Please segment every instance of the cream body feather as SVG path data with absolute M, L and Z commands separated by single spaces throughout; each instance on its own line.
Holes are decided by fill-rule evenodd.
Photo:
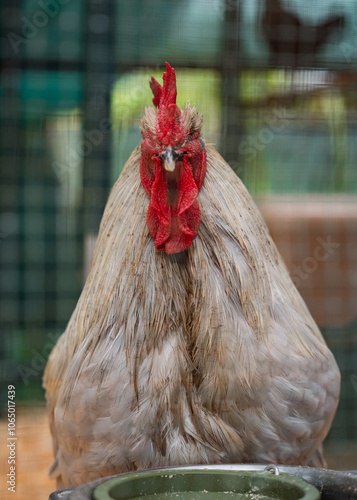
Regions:
M 60 486 L 74 486 L 101 476 L 142 468 L 184 464 L 243 462 L 271 462 L 289 464 L 308 464 L 328 432 L 338 402 L 340 375 L 335 361 L 290 277 L 259 213 L 245 187 L 211 145 L 207 145 L 207 174 L 198 197 L 202 224 L 188 251 L 172 255 L 157 251 L 146 225 L 146 216 L 149 200 L 139 178 L 140 147 L 134 151 L 112 191 L 102 220 L 91 271 L 68 327 L 51 354 L 45 374 L 45 383 L 55 455 L 52 473 Z

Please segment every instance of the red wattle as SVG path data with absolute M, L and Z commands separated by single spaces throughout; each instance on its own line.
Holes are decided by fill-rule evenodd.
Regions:
M 200 224 L 200 212 L 198 203 L 196 199 L 199 191 L 190 168 L 184 158 L 177 182 L 177 195 L 171 207 L 168 198 L 168 187 L 165 175 L 165 171 L 159 159 L 155 157 L 154 162 L 155 168 L 155 179 L 152 183 L 152 178 L 145 163 L 141 161 L 141 177 L 143 185 L 150 197 L 150 202 L 147 214 L 147 225 L 151 234 L 154 239 L 157 250 L 166 252 L 171 254 L 180 252 L 186 250 L 191 244 L 193 239 L 196 235 Z
M 168 187 L 160 160 L 156 161 L 156 173 L 155 180 L 150 191 L 150 202 L 147 214 L 147 225 L 155 241 L 155 246 L 160 247 L 165 244 L 170 235 L 171 229 L 171 212 L 168 200 Z
M 177 209 L 174 207 L 177 211 L 177 215 L 180 216 L 191 207 L 193 203 L 197 197 L 199 191 L 193 177 L 192 172 L 187 163 L 186 157 L 184 159 L 183 163 L 183 167 L 181 170 L 181 174 L 178 179 L 177 184 L 178 195 L 177 204 Z

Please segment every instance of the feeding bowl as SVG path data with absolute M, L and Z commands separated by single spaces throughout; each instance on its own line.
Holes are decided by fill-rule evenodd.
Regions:
M 286 473 L 278 474 L 277 468 L 273 468 L 272 472 L 268 470 L 258 472 L 240 471 L 228 471 L 203 469 L 199 470 L 182 470 L 172 469 L 125 474 L 105 482 L 96 488 L 93 495 L 95 500 L 137 500 L 141 499 L 150 500 L 239 500 L 247 499 L 254 500 L 320 500 L 320 494 L 317 489 L 300 478 Z
M 176 500 L 183 498 L 192 500 L 197 497 L 191 495 L 201 493 L 204 500 L 212 500 L 211 492 L 207 487 L 213 480 L 208 477 L 215 477 L 216 472 L 223 473 L 229 473 L 235 475 L 243 473 L 263 473 L 266 478 L 266 465 L 258 464 L 222 464 L 220 465 L 203 465 L 174 467 L 134 472 L 96 479 L 79 487 L 56 491 L 50 495 L 50 500 L 94 500 L 110 497 L 97 497 L 101 494 L 100 485 L 105 484 L 106 495 L 112 494 L 110 484 L 115 479 L 123 480 L 140 476 L 150 474 L 156 476 L 169 476 L 174 473 L 177 475 L 188 472 L 206 474 L 198 481 L 204 481 L 203 488 L 195 492 L 191 484 L 187 484 L 192 488 L 182 492 L 170 490 L 165 494 L 157 490 L 150 498 L 146 494 L 146 500 L 163 498 L 169 500 L 170 496 Z M 307 483 L 316 487 L 321 495 L 321 500 L 357 500 L 357 474 L 350 472 L 346 472 L 298 466 L 289 466 L 279 465 L 278 467 L 281 477 L 291 477 L 295 479 L 302 479 Z M 249 498 L 253 500 L 263 500 L 269 497 L 263 496 L 263 492 L 252 491 L 250 497 L 244 496 L 235 498 Z M 229 500 L 229 493 L 224 492 L 234 490 L 223 489 L 223 493 L 218 491 L 213 491 L 215 498 Z M 136 494 L 125 486 L 127 494 Z M 176 478 L 173 482 L 172 478 L 165 478 L 170 480 L 171 486 L 175 485 Z M 274 492 L 270 491 L 270 498 L 279 499 L 273 496 Z M 128 497 L 134 500 L 135 496 Z

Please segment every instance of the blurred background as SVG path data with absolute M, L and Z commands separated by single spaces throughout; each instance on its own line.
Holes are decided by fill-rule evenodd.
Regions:
M 331 469 L 357 469 L 357 139 L 357 0 L 130 0 L 2 0 L 0 6 L 2 33 L 1 41 L 0 228 L 1 303 L 0 394 L 2 408 L 0 470 L 7 474 L 7 385 L 16 386 L 17 474 L 17 498 L 45 498 L 56 486 L 47 479 L 47 466 L 51 459 L 51 443 L 47 426 L 41 380 L 46 359 L 75 307 L 87 273 L 101 216 L 110 190 L 132 150 L 140 143 L 139 123 L 146 106 L 151 106 L 150 75 L 161 81 L 165 60 L 176 69 L 179 106 L 190 100 L 204 116 L 204 137 L 215 145 L 247 187 L 258 204 L 295 283 L 304 298 L 336 358 L 343 376 L 340 406 L 324 449 Z

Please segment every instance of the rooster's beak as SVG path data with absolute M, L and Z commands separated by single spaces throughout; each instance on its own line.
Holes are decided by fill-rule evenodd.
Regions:
M 175 169 L 177 159 L 178 161 L 179 156 L 177 152 L 170 147 L 167 147 L 160 155 L 160 157 L 164 163 L 164 167 L 166 171 L 173 172 Z

